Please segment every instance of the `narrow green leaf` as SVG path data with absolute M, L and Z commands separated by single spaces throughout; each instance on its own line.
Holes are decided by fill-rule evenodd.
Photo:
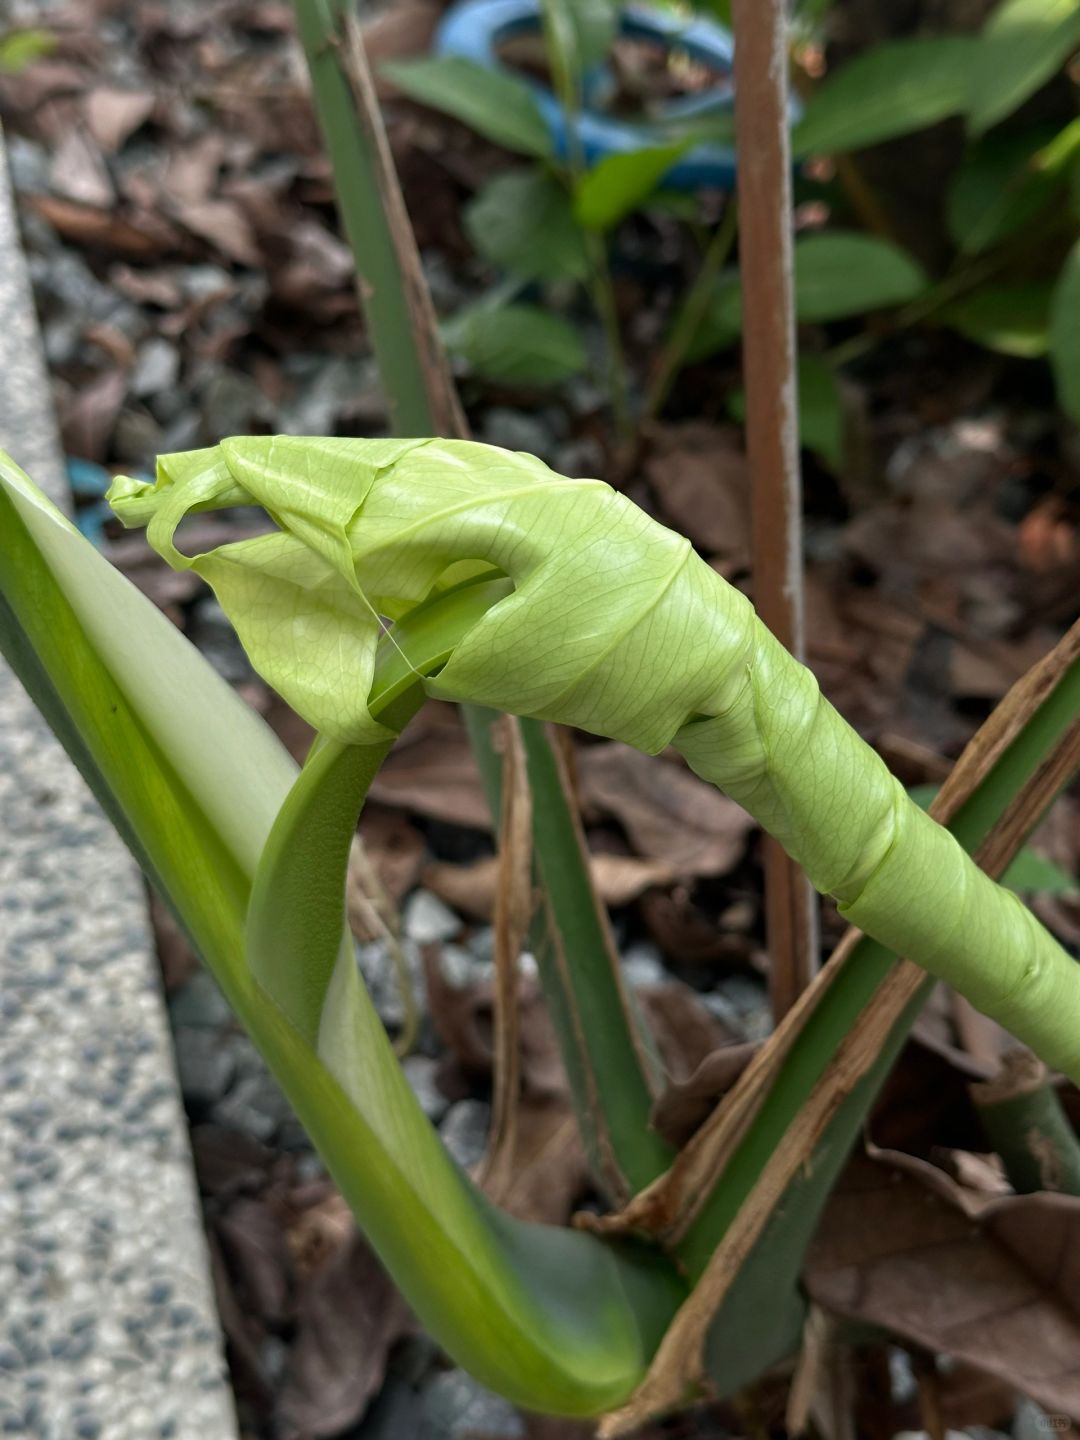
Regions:
M 502 147 L 532 156 L 547 158 L 553 153 L 547 126 L 527 83 L 505 70 L 493 70 L 460 56 L 447 55 L 387 63 L 381 69 L 381 73 L 413 100 L 450 115 Z
M 879 238 L 855 232 L 830 231 L 806 236 L 796 241 L 794 249 L 796 314 L 800 321 L 828 322 L 908 302 L 923 292 L 929 283 L 920 266 L 897 246 Z
M 605 231 L 612 228 L 651 197 L 667 172 L 690 145 L 690 139 L 684 139 L 673 143 L 605 157 L 582 176 L 578 183 L 573 208 L 579 223 L 592 230 Z
M 473 245 L 487 261 L 524 280 L 584 279 L 588 271 L 588 258 L 582 234 L 574 216 L 568 191 L 553 174 L 538 169 L 505 171 L 495 176 L 465 208 L 462 223 Z
M 1052 286 L 1041 282 L 1019 282 L 985 287 L 944 307 L 938 314 L 943 322 L 975 342 L 998 352 L 1022 358 L 1037 358 L 1046 354 L 1050 346 L 1049 327 Z
M 564 318 L 534 306 L 521 303 L 493 307 L 483 301 L 459 312 L 443 327 L 444 340 L 449 350 L 466 363 L 472 373 L 486 379 L 511 385 L 538 386 L 556 384 L 573 377 L 585 368 L 587 358 L 583 344 L 576 330 Z
M 1053 291 L 1050 308 L 1050 350 L 1059 401 L 1063 410 L 1075 421 L 1080 423 L 1080 241 L 1071 250 Z
M 876 47 L 851 62 L 825 81 L 810 99 L 792 137 L 793 152 L 798 158 L 809 153 L 851 151 L 921 129 L 965 110 L 969 99 L 969 71 L 978 40 L 970 37 L 950 36 L 896 40 Z
M 1080 9 L 1075 0 L 1003 0 L 982 29 L 969 65 L 970 103 L 968 119 L 972 133 L 978 135 L 1005 118 L 1054 75 L 1080 44 Z
M 602 60 L 610 47 L 618 27 L 618 7 L 613 0 L 542 0 L 543 31 L 548 60 L 555 80 L 555 93 L 576 103 L 580 98 L 585 72 Z

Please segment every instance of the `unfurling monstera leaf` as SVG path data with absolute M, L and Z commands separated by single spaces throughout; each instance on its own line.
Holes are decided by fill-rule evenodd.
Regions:
M 332 440 L 273 437 L 229 440 L 212 449 L 164 457 L 156 485 L 117 479 L 109 499 L 125 525 L 146 525 L 151 544 L 176 568 L 193 568 L 212 585 L 258 671 L 322 734 L 346 745 L 383 745 L 392 733 L 368 709 L 386 617 L 395 621 L 440 592 L 498 579 L 489 608 L 474 616 L 426 687 L 428 694 L 574 725 L 654 753 L 674 744 L 695 771 L 743 805 L 804 866 L 817 889 L 836 897 L 846 918 L 948 982 L 1034 1048 L 1045 1060 L 1080 1081 L 1080 1030 L 1068 1012 L 1076 984 L 1075 964 L 1016 898 L 983 875 L 950 835 L 913 804 L 885 765 L 822 697 L 812 674 L 788 654 L 757 619 L 750 603 L 694 554 L 692 546 L 600 481 L 561 479 L 535 458 L 478 444 L 435 440 Z M 175 527 L 192 511 L 239 505 L 261 505 L 278 529 L 189 558 L 174 545 Z

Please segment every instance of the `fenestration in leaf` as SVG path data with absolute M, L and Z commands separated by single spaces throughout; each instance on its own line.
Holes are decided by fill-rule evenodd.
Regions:
M 364 744 L 386 736 L 365 702 L 381 630 L 378 615 L 398 617 L 443 587 L 475 574 L 502 572 L 515 588 L 466 631 L 427 690 L 436 695 L 569 724 L 655 752 L 673 743 L 699 774 L 727 792 L 773 833 L 852 922 L 953 985 L 1036 1050 L 1049 1063 L 1080 1079 L 1080 970 L 1018 900 L 982 874 L 950 835 L 915 806 L 882 762 L 821 696 L 816 681 L 760 624 L 749 601 L 696 556 L 687 540 L 661 526 L 601 481 L 561 479 L 532 457 L 468 442 L 333 440 L 271 437 L 233 440 L 194 456 L 164 457 L 156 486 L 118 481 L 111 498 L 122 520 L 149 524 L 149 540 L 174 563 L 191 564 L 213 584 L 256 665 L 304 717 L 337 740 Z M 282 531 L 186 560 L 171 548 L 172 531 L 190 507 L 236 502 L 239 491 L 268 510 Z

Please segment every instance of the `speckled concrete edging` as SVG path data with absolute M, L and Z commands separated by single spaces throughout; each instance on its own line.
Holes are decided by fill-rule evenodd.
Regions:
M 0 1434 L 50 1440 L 233 1440 L 236 1431 L 168 1032 L 151 947 L 144 892 L 132 861 L 17 681 L 0 662 Z M 0 443 L 62 501 L 62 472 L 0 146 Z

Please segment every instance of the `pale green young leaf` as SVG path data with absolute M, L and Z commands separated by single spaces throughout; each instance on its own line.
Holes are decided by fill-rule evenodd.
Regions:
M 793 152 L 797 158 L 812 153 L 832 153 L 854 150 L 927 127 L 966 109 L 969 101 L 969 72 L 977 40 L 969 36 L 933 36 L 896 40 L 875 47 L 829 76 L 811 97 L 792 135 Z
M 1053 894 L 1067 893 L 1077 888 L 1077 881 L 1054 862 L 1030 848 L 1023 848 L 1003 873 L 1001 883 L 1018 892 Z M 928 784 L 908 788 L 908 795 L 921 809 L 928 810 L 940 787 L 936 785 Z
M 1050 345 L 1049 332 L 1052 286 L 1042 282 L 1016 282 L 983 287 L 967 296 L 952 302 L 940 311 L 941 321 L 978 344 L 1001 353 L 1025 359 L 1038 358 L 1046 354 Z
M 486 260 L 523 280 L 584 279 L 588 271 L 588 258 L 581 230 L 574 217 L 570 197 L 564 185 L 548 171 L 537 169 L 503 171 L 488 182 L 463 211 L 464 229 L 475 248 Z
M 511 385 L 538 386 L 557 384 L 580 373 L 586 367 L 587 355 L 577 330 L 561 317 L 538 307 L 522 303 L 494 306 L 482 301 L 457 313 L 443 328 L 443 339 L 450 352 L 464 362 L 473 374 L 486 379 Z
M 929 281 L 919 265 L 896 245 L 879 238 L 855 232 L 827 231 L 798 238 L 794 248 L 796 315 L 801 322 L 828 322 L 904 303 L 923 293 Z
M 1080 45 L 1080 7 L 1075 0 L 1003 0 L 992 14 L 980 34 L 971 60 L 969 75 L 970 93 L 968 124 L 976 136 L 1007 117 L 1051 77 Z
M 450 115 L 502 147 L 528 155 L 544 158 L 552 156 L 552 145 L 549 131 L 528 84 L 508 71 L 488 68 L 461 56 L 446 55 L 398 61 L 383 65 L 380 71 L 411 99 Z
M 296 995 L 269 972 L 276 999 L 256 979 L 263 959 L 245 952 L 260 936 L 245 931 L 252 886 L 279 818 L 316 811 L 287 805 L 297 769 L 266 725 L 231 691 L 179 632 L 59 514 L 5 456 L 0 458 L 0 643 L 135 851 L 180 918 L 291 1101 L 372 1242 L 416 1312 L 449 1352 L 483 1381 L 528 1408 L 577 1415 L 595 1414 L 626 1397 L 639 1377 L 680 1292 L 671 1272 L 646 1253 L 620 1253 L 585 1234 L 521 1224 L 492 1209 L 451 1160 L 418 1106 L 362 985 L 352 955 L 332 928 L 338 897 L 310 876 L 328 852 L 319 840 L 306 855 L 316 944 L 333 946 L 336 957 L 314 1049 L 309 1038 L 316 1009 Z M 216 461 L 202 456 L 176 461 L 155 497 L 135 494 L 132 502 L 143 516 L 149 504 L 175 508 L 174 486 L 205 496 Z M 339 771 L 330 766 L 326 785 L 310 770 L 298 794 L 314 780 L 339 852 L 353 820 L 335 792 Z M 273 448 L 263 447 L 259 465 L 236 465 L 235 484 L 249 495 L 260 486 L 256 469 L 276 492 Z M 264 941 L 283 947 L 300 915 L 287 894 L 274 894 L 279 924 L 266 926 Z M 334 491 L 331 477 L 313 499 L 309 540 L 321 529 Z M 344 506 L 363 489 L 363 466 L 338 491 Z M 302 479 L 287 499 L 302 511 Z M 366 782 L 362 775 L 350 798 L 355 805 Z M 366 463 L 377 470 L 380 451 L 369 451 Z
M 1053 291 L 1050 306 L 1050 352 L 1060 406 L 1073 420 L 1080 423 L 1080 241 L 1070 251 Z
M 589 229 L 603 231 L 610 229 L 649 199 L 667 173 L 692 142 L 688 138 L 672 143 L 604 157 L 579 179 L 574 200 L 574 212 L 579 223 Z
M 747 599 L 695 555 L 688 541 L 656 524 L 624 497 L 597 481 L 560 479 L 534 458 L 457 441 L 415 443 L 368 480 L 372 442 L 277 438 L 230 441 L 222 452 L 235 482 L 250 490 L 268 460 L 287 471 L 289 454 L 318 469 L 324 489 L 349 494 L 354 470 L 364 491 L 347 535 L 358 582 L 376 612 L 424 599 L 448 571 L 466 561 L 504 573 L 515 587 L 462 636 L 428 690 L 440 696 L 578 726 L 654 753 L 674 742 L 695 771 L 737 799 L 802 864 L 817 888 L 836 897 L 842 914 L 879 941 L 947 980 L 1058 1068 L 1080 1076 L 1080 1041 L 1066 1018 L 1080 1001 L 1080 972 L 1029 912 L 975 868 L 951 836 L 914 806 L 881 761 L 821 697 L 812 674 L 793 660 L 756 618 Z M 310 701 L 305 673 L 293 675 L 286 696 L 303 715 Z M 340 716 L 343 728 L 364 723 L 365 714 Z

